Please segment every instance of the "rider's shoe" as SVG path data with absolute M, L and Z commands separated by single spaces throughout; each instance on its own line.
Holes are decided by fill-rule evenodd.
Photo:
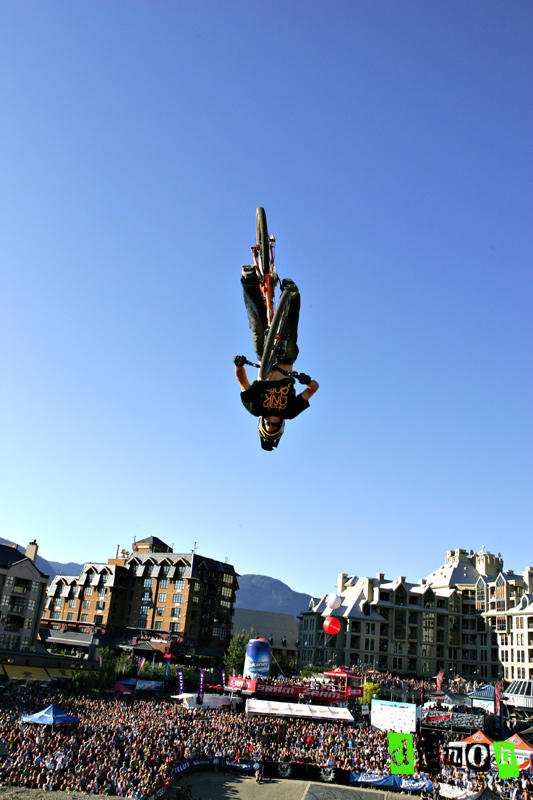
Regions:
M 241 271 L 242 279 L 247 283 L 253 283 L 257 278 L 255 267 L 252 265 L 243 265 Z
M 296 284 L 292 280 L 288 279 L 283 279 L 281 286 L 281 290 L 282 292 L 286 290 L 293 294 L 298 294 L 299 290 Z

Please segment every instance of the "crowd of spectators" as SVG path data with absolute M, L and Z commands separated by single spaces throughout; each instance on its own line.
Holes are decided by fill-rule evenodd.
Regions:
M 224 758 L 234 762 L 242 760 L 307 763 L 355 771 L 390 774 L 390 762 L 386 734 L 367 726 L 352 726 L 345 723 L 257 717 L 248 717 L 241 711 L 197 708 L 188 709 L 168 699 L 150 699 L 103 697 L 92 694 L 77 696 L 36 692 L 28 688 L 15 696 L 0 698 L 0 739 L 8 746 L 9 754 L 0 766 L 1 783 L 47 790 L 67 790 L 131 798 L 144 798 L 167 779 L 174 764 L 181 759 L 208 756 Z M 20 723 L 21 715 L 31 713 L 53 702 L 80 720 L 79 724 L 51 728 L 46 726 Z M 460 786 L 478 788 L 485 779 L 443 767 L 437 779 Z M 494 789 L 514 800 L 533 800 L 532 785 L 514 787 L 489 777 Z M 415 777 L 427 767 L 424 763 L 416 764 Z M 521 791 L 517 798 L 510 795 L 514 788 Z

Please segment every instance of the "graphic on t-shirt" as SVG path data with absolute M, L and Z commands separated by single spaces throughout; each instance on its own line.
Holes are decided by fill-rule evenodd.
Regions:
M 272 409 L 281 411 L 285 409 L 287 405 L 288 394 L 290 388 L 289 384 L 284 386 L 265 389 L 265 398 L 263 402 L 263 408 L 266 409 L 273 410 Z

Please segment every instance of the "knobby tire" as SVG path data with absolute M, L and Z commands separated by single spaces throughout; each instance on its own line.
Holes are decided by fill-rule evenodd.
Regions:
M 280 298 L 270 327 L 264 344 L 263 353 L 261 360 L 261 365 L 259 371 L 259 380 L 266 380 L 268 375 L 271 371 L 276 359 L 276 349 L 285 332 L 291 298 L 290 292 L 284 291 Z
M 256 212 L 256 245 L 260 255 L 262 277 L 266 276 L 270 271 L 270 247 L 267 224 L 266 215 L 265 211 L 263 207 L 257 207 Z

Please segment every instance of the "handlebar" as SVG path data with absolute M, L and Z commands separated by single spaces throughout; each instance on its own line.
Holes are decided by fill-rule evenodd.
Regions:
M 298 379 L 304 374 L 297 371 L 292 371 L 286 370 L 279 366 L 280 365 L 276 365 L 272 368 L 288 377 Z M 251 366 L 257 368 L 261 366 L 259 363 L 252 362 L 248 360 L 245 360 L 245 365 Z

